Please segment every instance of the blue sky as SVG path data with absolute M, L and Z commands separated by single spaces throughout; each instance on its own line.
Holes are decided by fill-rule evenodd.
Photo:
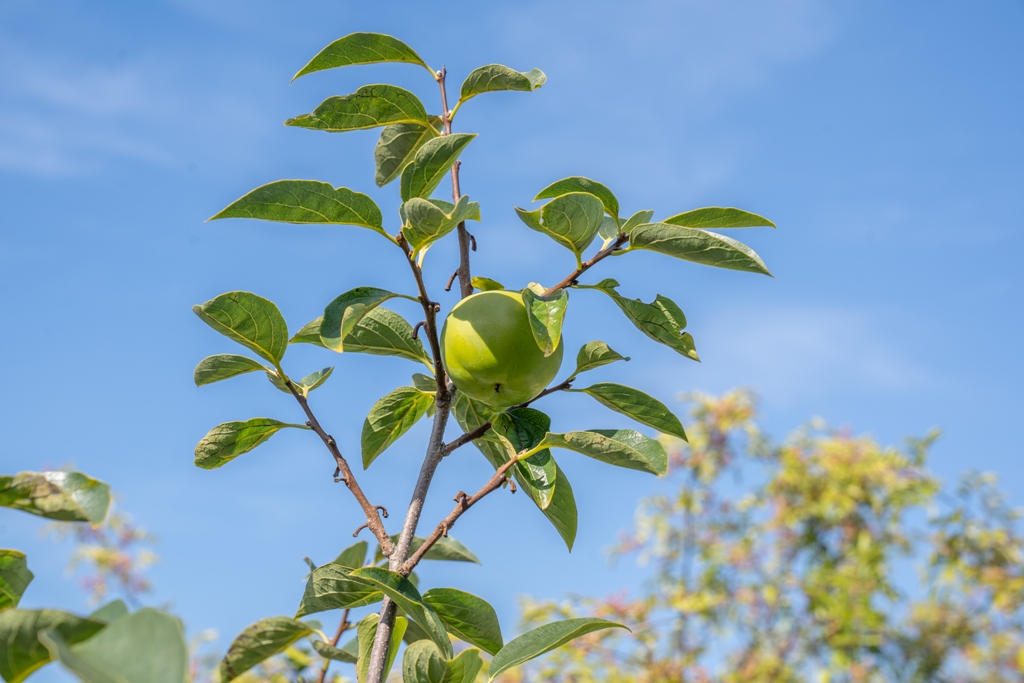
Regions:
M 602 370 L 599 378 L 635 385 L 670 403 L 680 392 L 750 386 L 762 395 L 763 425 L 778 438 L 813 415 L 891 443 L 941 427 L 931 464 L 948 481 L 968 467 L 998 471 L 1013 503 L 1024 504 L 1024 470 L 1019 437 L 1024 365 L 1019 350 L 1024 304 L 1020 200 L 1024 179 L 1024 4 L 1018 1 L 901 3 L 870 1 L 444 3 L 441 11 L 410 3 L 307 2 L 298 14 L 290 3 L 263 1 L 40 2 L 8 0 L 0 5 L 0 283 L 4 304 L 3 471 L 69 464 L 112 483 L 124 509 L 161 538 L 152 603 L 172 605 L 193 630 L 216 628 L 223 643 L 260 616 L 292 613 L 301 593 L 305 554 L 324 562 L 350 541 L 359 510 L 330 476 L 331 461 L 309 434 L 286 433 L 216 472 L 192 465 L 193 445 L 213 424 L 256 416 L 298 420 L 297 407 L 255 375 L 197 390 L 190 373 L 203 356 L 236 350 L 192 315 L 190 307 L 226 291 L 246 288 L 276 301 L 295 330 L 340 292 L 362 284 L 408 292 L 412 284 L 394 249 L 368 231 L 203 220 L 259 184 L 283 178 L 317 179 L 369 193 L 396 227 L 397 188 L 373 186 L 374 132 L 332 135 L 282 127 L 282 121 L 366 83 L 392 82 L 415 91 L 436 112 L 436 88 L 421 69 L 383 64 L 288 80 L 320 47 L 352 31 L 379 31 L 403 38 L 433 66 L 446 64 L 455 86 L 475 66 L 496 62 L 549 75 L 540 92 L 480 96 L 461 110 L 455 128 L 481 134 L 463 155 L 463 190 L 483 206 L 474 271 L 513 286 L 560 280 L 572 268 L 569 254 L 521 224 L 512 211 L 553 180 L 578 173 L 610 185 L 627 212 L 654 208 L 658 217 L 705 205 L 735 205 L 771 217 L 780 227 L 738 234 L 765 258 L 776 279 L 703 267 L 645 253 L 611 260 L 593 275 L 618 279 L 628 297 L 670 296 L 685 309 L 703 364 L 692 363 L 642 337 L 599 293 L 574 292 L 565 334 L 569 349 L 599 337 L 634 360 Z M 565 455 L 560 459 L 573 482 L 582 517 L 577 545 L 570 556 L 547 523 L 522 496 L 494 495 L 452 533 L 479 554 L 485 565 L 425 567 L 425 583 L 459 586 L 490 599 L 512 632 L 518 594 L 605 593 L 638 583 L 642 573 L 631 565 L 607 566 L 602 553 L 656 481 Z M 372 403 L 417 371 L 405 361 L 294 348 L 286 364 L 296 375 L 336 364 L 333 380 L 315 394 L 315 407 L 347 453 L 356 454 L 362 420 Z M 12 514 L 0 518 L 0 545 L 25 549 L 37 578 L 22 604 L 84 609 L 82 595 L 61 571 L 68 550 L 39 538 L 40 521 Z M 396 511 L 405 504 L 427 431 L 421 424 L 385 454 L 361 480 L 372 498 Z M 424 519 L 440 518 L 458 489 L 476 489 L 489 473 L 484 460 L 468 448 L 442 465 Z M 627 425 L 616 416 L 576 394 L 545 403 L 558 429 Z M 426 266 L 430 287 L 449 306 L 441 291 L 457 255 L 449 243 L 432 249 Z

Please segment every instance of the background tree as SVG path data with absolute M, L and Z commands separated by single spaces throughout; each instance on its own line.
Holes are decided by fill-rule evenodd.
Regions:
M 612 632 L 590 635 L 551 657 L 519 680 L 666 682 L 670 681 L 719 682 L 818 681 L 860 683 L 891 681 L 1019 681 L 1024 673 L 1024 540 L 1017 528 L 1019 513 L 1006 507 L 991 475 L 969 474 L 948 494 L 926 467 L 926 452 L 935 434 L 899 450 L 814 423 L 775 446 L 762 436 L 756 424 L 754 401 L 748 392 L 733 392 L 722 397 L 694 396 L 688 444 L 677 442 L 669 449 L 672 492 L 647 498 L 638 510 L 636 528 L 614 548 L 613 557 L 635 556 L 653 574 L 644 592 L 601 599 L 577 597 L 564 601 L 525 601 L 525 624 L 587 613 L 621 621 L 633 630 L 635 638 Z

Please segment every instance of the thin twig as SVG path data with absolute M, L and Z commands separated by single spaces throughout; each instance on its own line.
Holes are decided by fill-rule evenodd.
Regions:
M 543 296 L 549 296 L 558 290 L 567 288 L 577 283 L 578 277 L 594 265 L 605 258 L 620 250 L 629 238 L 627 234 L 620 234 L 609 246 L 596 253 L 592 258 L 583 263 L 568 276 L 556 285 L 548 289 Z
M 333 647 L 336 647 L 342 635 L 350 626 L 348 622 L 349 609 L 346 609 L 343 613 L 342 618 L 337 631 L 335 635 L 329 644 Z M 318 678 L 317 683 L 324 683 L 325 679 L 331 660 L 326 658 Z
M 307 424 L 321 439 L 335 460 L 337 468 L 336 473 L 340 471 L 343 481 L 352 493 L 365 513 L 368 526 L 381 546 L 385 556 L 389 556 L 393 549 L 393 545 L 375 506 L 369 502 L 358 483 L 348 463 L 341 453 L 334 438 L 325 432 L 309 406 L 306 398 L 297 391 L 291 380 L 285 378 L 284 382 L 304 411 L 308 419 Z
M 446 456 L 458 448 L 483 436 L 491 428 L 492 423 L 489 421 L 474 429 L 461 435 L 448 444 L 444 445 L 444 455 Z M 514 410 L 526 407 L 538 400 L 553 393 L 570 388 L 573 380 L 571 379 L 557 385 L 546 389 L 532 399 L 512 407 L 508 410 Z
M 459 273 L 459 271 L 457 270 L 452 273 L 452 274 L 448 280 L 446 285 L 444 289 L 445 292 L 449 292 L 455 280 Z
M 460 284 L 461 297 L 466 298 L 473 293 L 470 268 L 470 238 L 463 221 L 459 223 L 457 230 L 460 256 L 459 268 L 457 272 Z M 443 112 L 442 119 L 444 129 L 441 135 L 451 135 L 451 128 L 450 111 L 447 104 L 446 83 L 447 68 L 443 66 L 437 77 L 441 95 Z M 457 204 L 461 197 L 460 178 L 460 163 L 456 162 L 452 166 L 451 170 L 453 202 Z

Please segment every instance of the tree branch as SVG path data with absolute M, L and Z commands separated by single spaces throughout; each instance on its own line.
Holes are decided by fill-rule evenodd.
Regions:
M 403 563 L 398 572 L 404 575 L 408 576 L 423 557 L 436 542 L 451 529 L 462 514 L 484 497 L 501 486 L 506 479 L 507 472 L 518 460 L 511 459 L 500 467 L 481 489 L 471 496 L 466 496 L 464 493 L 457 497 L 457 504 L 450 514 L 440 522 L 431 534 L 410 558 Z
M 350 609 L 346 609 L 343 613 L 342 618 L 337 631 L 335 635 L 329 644 L 333 647 L 336 647 L 341 636 L 349 627 L 348 618 Z M 324 683 L 325 678 L 331 661 L 330 659 L 325 658 L 321 671 L 318 678 L 317 683 Z
M 624 244 L 628 241 L 629 236 L 625 234 L 620 234 L 616 238 L 609 246 L 596 253 L 592 258 L 582 264 L 568 276 L 556 285 L 546 290 L 543 296 L 549 296 L 560 289 L 565 289 L 575 284 L 579 276 L 597 263 L 621 249 Z
M 465 298 L 473 294 L 473 289 L 470 268 L 470 237 L 463 222 L 459 223 L 457 229 L 459 246 L 460 262 L 457 273 L 459 278 L 461 297 Z M 439 85 L 443 107 L 442 120 L 444 128 L 442 135 L 451 135 L 451 126 L 450 111 L 447 104 L 446 83 L 446 67 L 443 66 L 441 71 L 437 72 L 437 80 Z M 461 197 L 460 178 L 459 173 L 461 164 L 456 160 L 451 169 L 453 203 L 457 203 Z
M 334 438 L 325 432 L 309 406 L 306 397 L 299 393 L 292 382 L 282 372 L 282 378 L 287 386 L 302 408 L 307 417 L 307 424 L 321 439 L 335 460 L 337 468 L 335 476 L 340 473 L 343 481 L 352 493 L 365 513 L 368 527 L 373 533 L 386 556 L 390 556 L 393 550 L 393 545 L 388 534 L 383 525 L 380 515 L 376 506 L 369 502 L 355 478 L 349 465 L 341 453 Z

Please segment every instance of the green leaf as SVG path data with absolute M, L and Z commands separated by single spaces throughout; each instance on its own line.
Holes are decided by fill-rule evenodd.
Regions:
M 735 208 L 708 207 L 677 214 L 661 222 L 691 228 L 716 228 L 777 227 L 773 222 L 761 216 Z
M 382 600 L 383 596 L 375 587 L 350 576 L 351 572 L 362 566 L 350 567 L 336 561 L 314 569 L 307 581 L 304 593 L 295 617 L 299 618 L 328 610 L 353 608 L 368 605 Z M 365 544 L 363 548 L 364 554 L 366 549 Z M 352 561 L 350 557 L 345 561 Z
M 257 188 L 234 202 L 210 219 L 237 218 L 246 218 L 298 224 L 342 224 L 367 228 L 392 239 L 383 228 L 383 217 L 376 203 L 366 195 L 341 187 L 335 188 L 327 183 L 309 180 L 280 180 Z
M 285 428 L 310 429 L 305 425 L 285 423 L 269 418 L 254 418 L 249 420 L 223 423 L 211 429 L 195 448 L 195 465 L 204 469 L 212 469 L 220 467 L 236 457 L 253 449 L 265 442 L 279 430 Z
M 8 609 L 0 612 L 0 662 L 0 674 L 7 683 L 19 683 L 36 670 L 51 660 L 50 652 L 38 639 L 40 632 L 58 633 L 66 643 L 73 644 L 86 640 L 104 628 L 104 622 L 79 617 L 57 610 L 36 610 Z
M 681 227 L 664 223 L 647 223 L 634 229 L 630 237 L 630 249 L 646 249 L 696 263 L 729 269 L 771 275 L 760 256 L 747 246 L 731 238 L 699 229 Z
M 370 311 L 385 301 L 400 295 L 375 287 L 364 286 L 350 290 L 338 296 L 326 306 L 319 333 L 323 346 L 338 352 L 343 352 L 343 340 L 350 334 L 361 319 Z
M 193 312 L 215 330 L 248 348 L 275 365 L 279 364 L 285 353 L 288 341 L 288 332 L 286 323 L 277 306 L 268 300 L 248 292 L 237 291 L 223 294 L 201 305 L 193 305 Z
M 568 449 L 609 464 L 650 473 L 659 476 L 666 474 L 668 466 L 667 455 L 663 447 L 659 442 L 633 430 L 589 430 L 585 431 L 573 431 L 562 434 L 547 434 L 543 443 L 549 447 Z
M 529 92 L 537 90 L 545 84 L 547 77 L 541 70 L 535 68 L 527 72 L 519 72 L 505 66 L 497 64 L 492 64 L 477 68 L 470 73 L 464 81 L 460 90 L 460 102 L 464 102 L 477 95 L 488 92 L 505 91 L 520 91 Z
M 419 373 L 415 373 L 412 377 L 414 387 L 422 391 L 430 393 L 435 393 L 437 389 L 435 378 L 425 374 Z
M 417 641 L 424 640 L 430 641 L 430 637 L 428 633 L 416 624 L 415 622 L 409 621 L 406 631 L 403 637 L 403 641 L 407 644 L 411 644 Z M 436 648 L 431 641 L 431 645 L 436 649 Z
M 604 341 L 592 341 L 581 347 L 577 357 L 577 366 L 571 377 L 572 380 L 581 373 L 620 360 L 628 361 L 629 358 L 623 356 L 612 349 Z
M 374 152 L 376 172 L 375 181 L 378 186 L 382 187 L 397 178 L 413 159 L 418 151 L 426 142 L 439 136 L 439 130 L 442 124 L 439 118 L 429 116 L 431 125 L 423 125 L 412 123 L 403 123 L 387 125 L 382 131 Z
M 357 677 L 358 683 L 365 683 L 367 679 L 373 645 L 379 620 L 379 614 L 369 614 L 358 624 L 357 633 L 358 650 Z M 382 680 L 387 680 L 408 623 L 406 619 L 400 616 L 395 619 L 390 638 L 390 644 L 383 671 Z
M 516 208 L 517 215 L 528 227 L 551 237 L 557 242 L 571 251 L 579 258 L 581 254 L 592 242 L 603 219 L 604 209 L 601 200 L 592 194 L 581 192 L 571 192 L 557 197 L 536 211 L 528 211 Z
M 125 602 L 120 599 L 116 599 L 102 606 L 90 614 L 88 618 L 94 621 L 109 623 L 129 614 L 129 610 Z
M 423 601 L 418 591 L 409 579 L 397 573 L 376 567 L 368 567 L 352 572 L 353 577 L 371 583 L 380 589 L 431 635 L 431 640 L 439 647 L 446 658 L 451 658 L 453 654 L 452 647 L 443 623 L 435 611 Z
M 194 372 L 194 381 L 197 386 L 201 386 L 250 372 L 267 369 L 261 364 L 247 357 L 228 354 L 221 354 L 207 357 L 198 364 Z
M 332 562 L 333 564 L 354 569 L 362 567 L 366 562 L 368 543 L 365 541 L 359 541 L 341 552 Z
M 321 51 L 293 77 L 292 81 L 306 74 L 329 69 L 352 65 L 370 64 L 386 62 L 397 62 L 415 64 L 424 67 L 434 75 L 429 66 L 409 47 L 401 41 L 389 35 L 359 32 L 350 34 L 331 43 Z
M 619 232 L 623 234 L 630 234 L 638 225 L 649 223 L 655 212 L 651 210 L 643 210 L 637 212 L 628 218 L 623 224 Z
M 495 280 L 483 277 L 476 276 L 471 279 L 472 286 L 481 291 L 504 290 L 504 286 Z
M 53 657 L 82 680 L 91 683 L 121 683 L 139 681 L 150 683 L 185 683 L 187 679 L 189 658 L 181 622 L 173 616 L 151 608 L 143 608 L 137 612 L 117 619 L 92 638 L 77 644 L 71 644 L 59 629 L 40 633 L 39 640 L 46 645 Z
M 585 392 L 607 407 L 666 434 L 687 440 L 686 434 L 680 421 L 664 404 L 643 392 L 634 388 L 612 383 L 599 383 L 583 389 L 573 391 Z
M 600 290 L 609 295 L 635 326 L 652 339 L 668 346 L 679 353 L 699 362 L 691 334 L 683 332 L 686 326 L 686 319 L 681 309 L 671 300 L 659 294 L 650 305 L 638 299 L 629 299 L 621 296 L 614 290 L 620 284 L 613 279 L 606 279 L 595 285 L 576 285 L 577 288 Z
M 333 372 L 333 366 L 309 374 L 300 380 L 291 380 L 292 384 L 298 393 L 304 397 L 308 397 L 309 393 L 323 384 L 330 377 Z M 277 388 L 284 393 L 292 395 L 291 391 L 275 370 L 266 369 L 266 374 L 270 382 Z
M 550 417 L 538 410 L 529 407 L 512 410 L 493 417 L 493 431 L 508 439 L 515 454 L 538 446 L 549 430 L 551 422 Z M 545 449 L 517 463 L 513 469 L 513 475 L 523 488 L 529 491 L 530 496 L 543 512 L 553 500 L 556 489 L 557 465 L 549 450 Z
M 357 656 L 346 650 L 333 646 L 326 642 L 319 640 L 312 640 L 312 648 L 319 654 L 326 659 L 334 660 L 352 664 L 356 664 L 358 660 Z
M 307 343 L 326 348 L 323 344 L 320 337 L 320 329 L 323 320 L 323 316 L 319 316 L 302 327 L 289 341 L 289 343 Z
M 505 671 L 548 652 L 578 637 L 600 630 L 610 628 L 627 628 L 621 624 L 597 618 L 575 618 L 549 623 L 527 632 L 509 642 L 491 661 L 488 673 L 488 680 L 492 680 Z
M 0 611 L 17 606 L 21 598 L 34 576 L 28 568 L 25 554 L 17 550 L 5 549 L 0 549 Z
M 429 641 L 418 640 L 413 642 L 406 650 L 403 660 L 403 683 L 474 683 L 483 663 L 477 650 L 465 650 L 452 660 L 446 660 L 436 645 Z
M 374 404 L 363 424 L 361 441 L 363 466 L 365 470 L 386 449 L 428 413 L 435 401 L 435 394 L 422 391 L 414 387 L 400 387 L 379 400 Z
M 458 133 L 429 139 L 418 149 L 412 162 L 402 170 L 400 195 L 403 201 L 416 197 L 425 198 L 429 196 L 447 174 L 464 149 L 476 136 L 475 134 Z
M 433 364 L 421 341 L 413 338 L 413 327 L 398 314 L 378 306 L 366 314 L 345 339 L 343 347 L 345 352 L 359 352 L 377 355 L 397 356 L 424 363 L 427 367 L 433 369 Z
M 425 554 L 423 558 L 425 560 L 468 562 L 472 563 L 481 564 L 480 560 L 462 543 L 449 536 L 442 536 Z M 416 552 L 426 540 L 421 537 L 414 537 L 410 545 L 410 555 Z M 375 557 L 375 561 L 379 562 L 385 558 L 378 545 Z M 397 543 L 399 536 L 394 534 L 391 538 L 392 543 Z
M 542 351 L 545 357 L 552 355 L 557 349 L 561 338 L 561 332 L 568 300 L 568 294 L 564 289 L 560 289 L 548 296 L 544 296 L 545 288 L 535 283 L 531 283 L 529 287 L 522 290 L 521 294 L 525 307 L 533 336 L 538 346 Z
M 547 505 L 540 510 L 549 520 L 571 551 L 577 531 L 578 523 L 577 509 L 572 488 L 566 477 L 556 463 L 554 493 Z M 462 430 L 469 433 L 491 419 L 491 411 L 484 405 L 467 397 L 460 392 L 456 397 L 453 406 L 453 413 Z M 476 439 L 473 443 L 491 464 L 496 469 L 506 462 L 509 456 L 497 443 L 484 439 Z M 532 491 L 525 479 L 517 476 L 517 480 L 527 495 L 540 508 L 540 497 Z M 517 475 L 519 471 L 514 468 L 513 475 Z
M 402 234 L 416 252 L 421 251 L 456 228 L 458 224 L 466 220 L 480 220 L 479 204 L 469 201 L 468 196 L 463 195 L 457 204 L 419 198 L 412 198 L 401 205 L 400 212 L 403 223 Z
M 544 189 L 535 197 L 534 201 L 542 199 L 562 197 L 567 194 L 581 192 L 590 194 L 598 198 L 603 206 L 603 211 L 607 213 L 618 223 L 619 204 L 617 199 L 609 189 L 602 184 L 584 177 L 574 176 L 557 181 Z
M 365 129 L 398 123 L 416 123 L 429 126 L 430 121 L 422 104 L 416 96 L 406 90 L 392 85 L 378 84 L 360 87 L 354 94 L 331 97 L 320 104 L 313 112 L 286 120 L 285 125 L 332 132 L 340 132 Z
M 615 219 L 609 216 L 604 216 L 598 230 L 598 236 L 602 238 L 602 240 L 609 241 L 615 238 L 619 233 L 619 226 Z
M 22 472 L 12 476 L 0 476 L 0 506 L 9 507 L 57 521 L 84 521 L 98 526 L 105 518 L 110 502 L 110 490 L 108 484 L 77 472 L 49 471 L 40 473 L 32 472 Z
M 286 617 L 269 617 L 261 620 L 251 625 L 235 638 L 220 665 L 221 683 L 227 683 L 261 662 L 283 651 L 300 639 L 312 633 L 315 629 L 309 624 Z
M 453 635 L 470 644 L 475 645 L 491 655 L 495 654 L 503 647 L 503 640 L 497 615 L 492 606 L 481 598 L 466 592 L 450 588 L 434 588 L 423 594 L 423 601 L 432 607 Z

